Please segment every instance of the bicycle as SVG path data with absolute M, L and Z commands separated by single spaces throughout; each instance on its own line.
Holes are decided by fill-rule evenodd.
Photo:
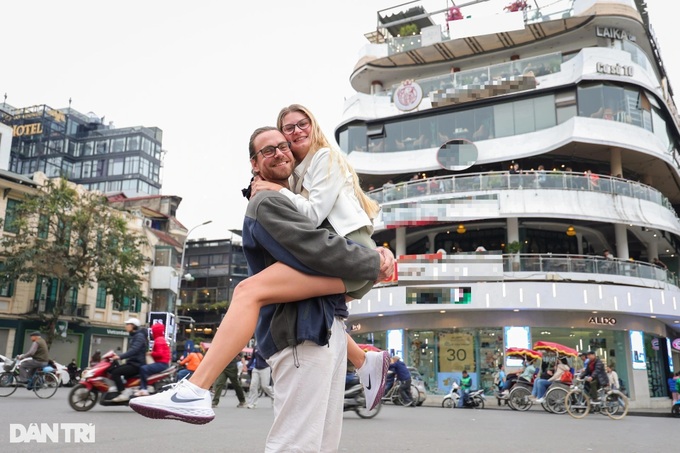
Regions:
M 396 405 L 406 405 L 401 395 L 400 396 L 399 388 L 402 382 L 395 380 L 392 386 L 387 390 L 381 400 L 383 402 L 391 402 Z M 419 391 L 415 385 L 411 384 L 410 392 L 413 406 L 417 404 L 419 397 Z
M 625 417 L 628 411 L 629 405 L 628 399 L 624 394 L 617 390 L 611 390 L 608 386 L 598 389 L 599 402 L 592 402 L 589 393 L 584 390 L 586 380 L 575 378 L 570 390 L 565 397 L 565 407 L 570 416 L 577 419 L 585 418 L 591 411 L 599 412 L 613 419 L 621 419 Z
M 52 397 L 56 392 L 59 386 L 59 380 L 56 375 L 52 372 L 53 368 L 49 366 L 45 366 L 40 370 L 36 370 L 33 376 L 28 380 L 27 384 L 18 383 L 19 367 L 19 359 L 4 363 L 4 371 L 0 376 L 0 397 L 7 397 L 13 394 L 17 388 L 25 386 L 33 391 L 39 398 L 44 399 Z

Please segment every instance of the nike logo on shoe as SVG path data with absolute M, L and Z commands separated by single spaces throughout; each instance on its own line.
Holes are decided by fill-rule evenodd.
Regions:
M 203 399 L 203 398 L 186 399 L 178 397 L 177 394 L 173 394 L 170 399 L 174 402 L 177 403 L 186 403 L 190 402 L 199 401 Z
M 366 387 L 367 390 L 371 390 L 372 386 L 371 383 L 371 379 L 370 374 L 368 380 L 368 385 Z

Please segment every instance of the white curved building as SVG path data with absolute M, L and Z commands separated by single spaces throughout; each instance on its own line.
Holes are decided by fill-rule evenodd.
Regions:
M 680 199 L 680 128 L 672 91 L 641 0 L 552 0 L 513 12 L 478 2 L 460 6 L 464 19 L 446 22 L 447 10 L 429 10 L 425 2 L 412 2 L 379 12 L 376 30 L 366 35 L 369 41 L 349 80 L 357 93 L 345 103 L 343 121 L 336 127 L 336 139 L 382 209 L 373 239 L 390 246 L 398 258 L 398 281 L 380 285 L 350 307 L 355 339 L 394 351 L 420 370 L 432 391 L 445 392 L 451 379 L 467 368 L 478 385 L 488 387 L 507 346 L 529 346 L 540 340 L 557 342 L 578 350 L 592 349 L 617 371 L 635 407 L 668 407 L 667 377 L 680 365 L 679 303 Z M 477 148 L 471 154 L 456 146 L 470 142 Z M 508 171 L 517 163 L 520 172 Z

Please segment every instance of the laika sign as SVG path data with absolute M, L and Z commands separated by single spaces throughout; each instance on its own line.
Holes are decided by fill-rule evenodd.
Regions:
M 610 27 L 596 27 L 596 36 L 601 37 L 613 39 L 626 40 L 633 42 L 636 42 L 636 37 L 624 30 L 616 28 Z

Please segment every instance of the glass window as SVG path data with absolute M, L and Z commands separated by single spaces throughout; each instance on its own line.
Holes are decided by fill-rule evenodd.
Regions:
M 122 175 L 123 173 L 124 167 L 124 163 L 125 159 L 121 157 L 119 158 L 115 158 L 110 160 L 110 162 L 108 170 L 108 175 L 111 176 L 118 175 Z
M 557 124 L 561 124 L 576 116 L 577 116 L 577 107 L 574 103 L 574 105 L 570 105 L 561 107 L 557 107 L 556 112 L 557 120 Z
M 89 156 L 93 154 L 93 144 L 90 142 L 83 142 L 81 148 L 83 157 L 84 156 Z
M 151 144 L 150 140 L 146 138 L 142 138 L 142 151 L 146 153 L 147 154 L 151 154 Z
M 513 103 L 515 122 L 515 135 L 531 132 L 535 131 L 535 116 L 533 100 L 529 99 L 529 100 L 516 101 Z
M 601 115 L 601 108 L 603 104 L 601 85 L 595 86 L 579 86 L 577 93 L 579 116 L 588 117 L 597 117 L 597 115 Z
M 98 286 L 96 300 L 96 308 L 106 308 L 106 299 L 107 295 L 106 292 L 106 288 L 104 285 L 100 284 Z
M 13 199 L 8 199 L 6 206 L 5 219 L 3 223 L 4 231 L 11 233 L 18 233 L 18 226 L 14 225 L 16 218 L 16 211 L 19 206 L 21 202 Z
M 137 190 L 137 180 L 124 180 L 122 183 L 122 189 L 120 190 L 128 191 L 132 191 L 136 192 Z
M 535 112 L 535 122 L 536 130 L 540 130 L 555 126 L 556 124 L 555 99 L 553 95 L 535 98 L 533 99 Z
M 127 148 L 125 148 L 129 151 L 133 151 L 140 150 L 140 137 L 138 136 L 132 136 L 127 138 Z
M 93 161 L 85 161 L 83 162 L 82 163 L 82 178 L 90 178 L 92 175 L 92 171 Z
M 92 176 L 95 177 L 100 177 L 105 175 L 106 160 L 104 159 L 99 159 L 101 160 L 94 161 L 96 165 L 93 165 L 93 172 Z
M 652 108 L 651 113 L 652 117 L 653 131 L 656 136 L 660 139 L 666 150 L 670 149 L 670 141 L 668 136 L 666 123 L 657 108 Z
M 82 162 L 77 162 L 73 164 L 72 174 L 73 179 L 80 179 L 82 174 Z
M 150 163 L 147 159 L 143 158 L 140 158 L 139 163 L 139 173 L 144 176 L 148 177 L 149 173 L 149 169 Z
M 108 192 L 117 191 L 121 191 L 122 189 L 122 181 L 108 181 L 107 186 L 107 190 Z
M 116 153 L 125 151 L 125 138 L 116 138 L 112 140 L 112 152 Z
M 125 158 L 125 167 L 124 174 L 134 174 L 139 172 L 139 159 L 141 159 L 137 156 L 131 156 Z
M 108 140 L 100 140 L 95 143 L 95 153 L 98 154 L 106 154 L 108 151 Z
M 0 286 L 0 297 L 12 297 L 14 288 L 14 282 L 15 281 L 11 280 Z M 0 273 L 5 268 L 5 264 L 4 262 L 0 262 Z
M 515 127 L 514 122 L 514 111 L 512 103 L 502 103 L 502 104 L 493 105 L 495 137 L 505 137 L 514 135 L 514 131 Z

